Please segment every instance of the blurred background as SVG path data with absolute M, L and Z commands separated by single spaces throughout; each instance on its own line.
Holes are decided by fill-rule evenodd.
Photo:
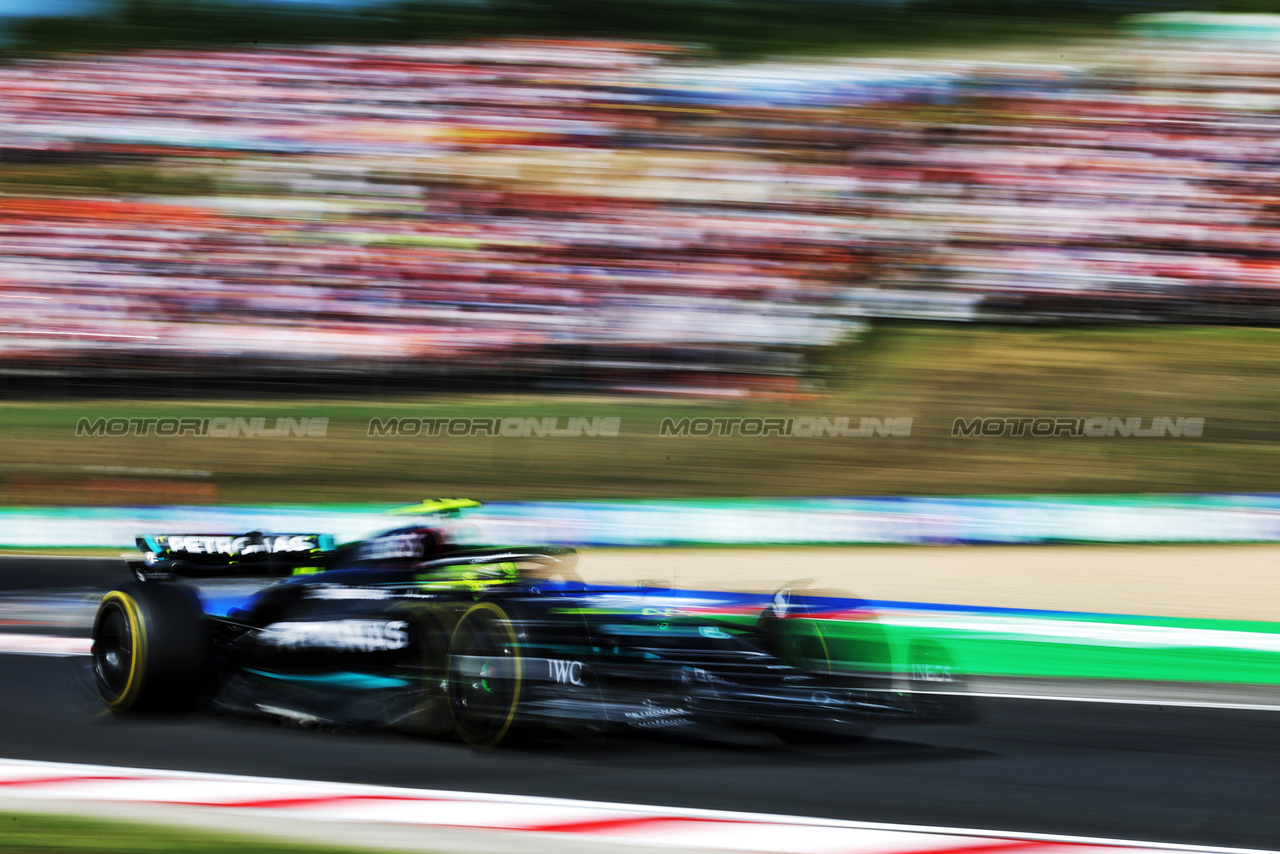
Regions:
M 495 541 L 586 545 L 591 581 L 766 594 L 797 576 L 872 604 L 902 665 L 917 639 L 940 644 L 987 692 L 1198 697 L 1219 682 L 1215 701 L 1275 703 L 1280 488 L 1280 16 L 1265 2 L 1086 0 L 1066 5 L 1003 0 L 335 0 L 203 3 L 174 0 L 0 0 L 0 550 L 114 557 L 148 531 L 318 531 L 353 540 L 394 524 L 383 511 L 430 496 L 466 496 L 486 503 L 474 520 Z M 86 630 L 95 600 L 79 588 L 0 601 L 9 624 Z M 10 558 L 16 585 L 58 563 Z
M 709 750 L 674 743 L 611 789 L 595 757 L 435 763 L 397 741 L 375 762 L 363 740 L 331 756 L 306 738 L 182 724 L 169 742 L 149 725 L 122 740 L 70 720 L 46 663 L 5 671 L 11 755 L 349 779 L 417 785 L 512 787 L 523 776 L 547 794 L 812 813 L 821 802 L 840 817 L 1269 847 L 1279 831 L 1261 780 L 1274 779 L 1274 722 L 1259 709 L 1276 709 L 1280 640 L 1280 70 L 1280 0 L 659 0 L 0 0 L 0 553 L 0 651 L 60 650 L 89 633 L 101 592 L 140 533 L 323 532 L 350 541 L 399 523 L 386 509 L 444 495 L 483 500 L 472 520 L 494 541 L 584 546 L 583 574 L 594 583 L 732 594 L 761 605 L 781 586 L 845 599 L 846 661 L 927 674 L 945 653 L 996 715 L 972 736 L 942 733 L 874 739 L 851 761 L 718 751 L 713 777 L 695 776 Z M 1134 700 L 1137 705 L 1000 706 L 1000 696 Z M 752 793 L 734 801 L 731 775 Z
M 0 93 L 0 499 L 6 505 L 412 500 L 431 493 L 496 498 L 1274 491 L 1280 304 L 1280 17 L 1199 13 L 1173 4 L 969 2 L 446 0 L 435 2 L 208 3 L 9 0 L 4 3 Z M 952 436 L 956 418 L 1205 418 L 1202 435 L 1120 439 Z M 370 436 L 370 418 L 620 418 L 618 437 Z M 75 434 L 81 419 L 122 418 L 328 418 L 325 435 L 294 439 Z M 893 437 L 661 436 L 663 418 L 910 418 L 910 434 Z

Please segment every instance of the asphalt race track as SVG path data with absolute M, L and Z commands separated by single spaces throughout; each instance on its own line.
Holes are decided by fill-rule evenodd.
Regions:
M 266 721 L 212 716 L 124 719 L 102 714 L 84 679 L 85 659 L 0 654 L 0 753 L 2 757 L 289 777 L 495 793 L 519 794 L 1023 832 L 1055 833 L 1189 844 L 1280 849 L 1280 712 L 1016 700 L 982 700 L 982 721 L 967 726 L 887 726 L 862 743 L 836 747 L 789 748 L 765 734 L 711 732 L 626 738 L 553 739 L 515 749 L 479 752 L 464 746 L 382 732 L 326 732 L 296 729 Z M 0 602 L 9 616 L 24 602 L 41 603 L 56 595 L 75 604 L 76 593 L 129 577 L 119 561 L 0 558 Z M 85 632 L 55 621 L 39 626 L 6 625 L 4 631 Z

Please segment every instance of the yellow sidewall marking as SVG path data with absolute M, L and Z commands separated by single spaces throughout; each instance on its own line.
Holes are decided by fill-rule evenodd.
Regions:
M 512 621 L 505 611 L 495 603 L 481 602 L 471 607 L 462 617 L 453 632 L 450 641 L 450 657 L 460 630 L 474 614 L 483 611 L 491 612 L 497 616 L 514 652 L 515 686 L 507 717 L 498 732 L 486 741 L 474 742 L 462 735 L 466 741 L 478 747 L 489 747 L 498 744 L 507 733 L 515 719 L 522 689 L 523 673 L 523 657 L 520 652 Z M 464 733 L 464 729 L 458 725 L 452 702 L 449 702 L 450 714 L 459 733 Z
M 145 627 L 136 601 L 130 595 L 117 591 L 112 591 L 105 596 L 102 601 L 103 606 L 116 602 L 124 613 L 129 627 L 131 646 L 129 669 L 124 688 L 114 700 L 103 699 L 112 711 L 126 711 L 135 704 L 142 689 L 143 674 L 146 668 L 146 655 L 147 643 Z

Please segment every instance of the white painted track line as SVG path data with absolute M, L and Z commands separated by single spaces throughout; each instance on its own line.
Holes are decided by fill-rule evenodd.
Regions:
M 1186 846 L 1119 840 L 842 821 L 763 814 L 643 806 L 588 801 L 427 790 L 310 781 L 0 759 L 0 803 L 17 810 L 23 802 L 130 806 L 169 805 L 228 815 L 275 815 L 297 822 L 357 823 L 371 827 L 385 825 L 420 828 L 423 846 L 429 848 L 432 830 L 479 830 L 519 834 L 522 838 L 565 839 L 703 851 L 758 852 L 762 854 L 1098 854 L 1149 851 L 1242 853 L 1247 850 Z
M 38 634 L 12 633 L 0 633 L 0 654 L 15 654 L 65 656 L 78 656 L 91 654 L 92 639 Z
M 921 691 L 916 693 L 981 698 L 1065 702 L 1124 705 L 1256 711 L 1280 711 L 1280 704 L 1269 704 L 1239 703 L 1203 700 L 1084 696 L 1074 695 L 1052 695 L 1033 693 L 965 691 Z

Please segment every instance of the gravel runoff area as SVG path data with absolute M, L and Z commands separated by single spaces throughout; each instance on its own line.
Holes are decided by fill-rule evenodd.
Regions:
M 1280 544 L 1238 544 L 744 547 L 648 548 L 583 548 L 578 569 L 587 581 L 612 584 L 658 582 L 685 589 L 768 592 L 809 578 L 812 592 L 830 591 L 869 599 L 982 607 L 1018 608 L 1201 619 L 1280 620 Z M 122 548 L 95 549 L 0 549 L 0 554 L 12 557 L 35 554 L 55 561 L 62 556 L 113 558 L 128 551 Z M 29 577 L 18 586 L 38 586 Z
M 640 581 L 662 581 L 684 589 L 768 591 L 800 579 L 813 579 L 811 590 L 841 590 L 867 599 L 1192 618 L 1280 621 L 1280 544 L 1194 545 L 926 546 L 874 547 L 631 549 L 584 550 L 578 571 L 589 581 L 625 584 Z

